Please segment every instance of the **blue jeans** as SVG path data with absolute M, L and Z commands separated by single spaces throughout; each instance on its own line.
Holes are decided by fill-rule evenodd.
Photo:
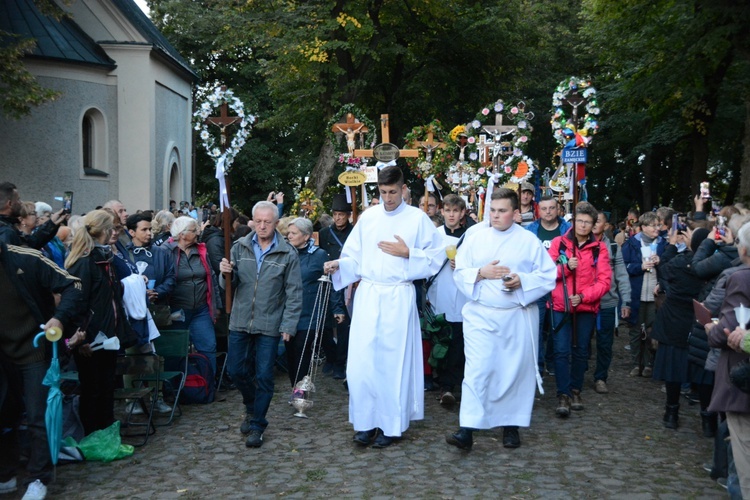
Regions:
M 583 383 L 584 375 L 588 368 L 588 351 L 591 335 L 595 327 L 596 316 L 592 313 L 575 313 L 576 329 L 576 347 L 572 343 L 572 320 L 568 320 L 565 324 L 555 335 L 554 342 L 555 364 L 555 374 L 558 396 L 565 394 L 571 396 L 571 390 L 581 391 Z M 553 311 L 553 325 L 559 325 L 566 316 L 561 312 Z
M 16 364 L 9 362 L 0 368 L 0 373 L 8 384 L 5 398 L 0 404 L 0 482 L 6 482 L 17 475 L 20 461 L 20 450 L 18 438 L 18 427 L 21 422 L 23 408 L 25 407 L 27 424 L 30 437 L 30 454 L 26 469 L 24 486 L 38 479 L 47 484 L 51 482 L 53 469 L 48 444 L 45 417 L 48 388 L 41 383 L 49 366 L 46 361 L 26 364 Z
M 235 383 L 243 397 L 243 401 L 247 415 L 252 414 L 251 429 L 264 431 L 268 424 L 266 416 L 274 391 L 274 366 L 278 351 L 279 337 L 275 337 L 230 330 L 228 341 L 228 352 L 227 367 L 231 380 Z
M 596 366 L 594 376 L 594 380 L 600 380 L 607 381 L 608 372 L 612 358 L 612 351 L 616 313 L 617 307 L 600 309 L 597 323 L 596 338 L 596 346 L 597 350 L 596 357 Z
M 183 309 L 185 316 L 185 321 L 173 321 L 170 329 L 189 329 L 190 335 L 190 339 L 196 350 L 207 357 L 211 365 L 214 374 L 216 374 L 216 336 L 213 321 L 211 317 L 208 305 L 195 309 Z M 178 308 L 172 308 L 173 312 L 179 310 Z

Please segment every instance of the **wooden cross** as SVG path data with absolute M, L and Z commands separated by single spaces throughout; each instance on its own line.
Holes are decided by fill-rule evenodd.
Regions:
M 517 127 L 510 125 L 503 125 L 503 117 L 502 113 L 496 113 L 495 118 L 495 125 L 491 126 L 485 126 L 481 129 L 492 136 L 492 140 L 488 141 L 486 134 L 480 134 L 478 147 L 480 163 L 485 167 L 493 164 L 493 161 L 498 154 L 503 154 L 501 148 L 505 145 L 510 146 L 510 142 L 500 142 L 501 137 L 517 132 Z M 506 154 L 511 154 L 509 150 Z
M 216 117 L 208 117 L 205 122 L 219 127 L 221 135 L 220 145 L 223 153 L 226 149 L 227 138 L 226 135 L 226 128 L 240 121 L 240 117 L 236 117 L 229 116 L 229 110 L 228 105 L 225 101 L 220 107 L 220 116 Z M 230 261 L 231 237 L 231 220 L 230 207 L 226 205 L 222 215 L 222 227 L 224 235 L 224 257 Z M 226 290 L 225 301 L 226 313 L 230 314 L 232 305 L 232 287 L 227 285 Z M 229 174 L 225 171 L 225 184 L 228 200 L 230 192 Z M 225 273 L 225 279 L 231 284 L 231 273 Z M 222 91 L 226 91 L 226 86 L 221 86 Z
M 441 149 L 445 147 L 445 143 L 440 142 L 434 140 L 433 130 L 429 129 L 426 140 L 422 141 L 415 141 L 408 146 L 414 147 L 415 145 L 426 150 L 426 161 L 431 163 L 432 157 L 432 152 L 437 149 Z
M 349 154 L 353 154 L 355 149 L 356 143 L 355 134 L 360 134 L 360 145 L 362 145 L 364 141 L 364 135 L 369 132 L 368 128 L 363 122 L 358 122 L 355 116 L 351 113 L 347 113 L 345 122 L 341 122 L 335 123 L 332 127 L 332 131 L 335 133 L 342 133 L 346 136 L 348 149 L 349 149 Z
M 386 143 L 390 142 L 389 135 L 389 115 L 385 114 L 381 114 L 381 132 L 382 142 Z M 417 158 L 419 155 L 419 149 L 399 149 L 399 158 Z M 373 157 L 373 149 L 357 149 L 353 152 L 355 157 L 364 158 L 369 158 Z
M 220 116 L 216 117 L 209 117 L 206 119 L 207 123 L 214 125 L 219 127 L 221 136 L 220 143 L 223 152 L 226 148 L 226 128 L 242 120 L 240 117 L 232 117 L 228 115 L 229 108 L 227 103 L 225 101 L 220 107 Z M 222 86 L 222 91 L 226 90 L 226 86 Z

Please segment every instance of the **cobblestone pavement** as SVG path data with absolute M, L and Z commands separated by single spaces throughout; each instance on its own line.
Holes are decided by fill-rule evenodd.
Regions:
M 439 406 L 434 392 L 425 394 L 425 420 L 412 423 L 403 440 L 385 450 L 356 447 L 351 441 L 353 433 L 347 415 L 347 394 L 340 382 L 319 374 L 315 404 L 307 419 L 295 418 L 287 401 L 289 384 L 285 374 L 278 374 L 263 448 L 247 449 L 238 428 L 243 416 L 240 397 L 236 390 L 228 393 L 225 401 L 203 406 L 183 406 L 184 414 L 171 427 L 162 427 L 133 457 L 108 464 L 88 463 L 61 466 L 49 497 L 88 498 L 191 498 L 350 497 L 363 498 L 412 497 L 447 498 L 725 498 L 727 493 L 711 480 L 701 466 L 711 458 L 712 440 L 700 436 L 699 408 L 682 401 L 679 431 L 668 430 L 661 426 L 665 395 L 656 381 L 627 377 L 629 353 L 624 349 L 626 334 L 615 338 L 615 354 L 609 381 L 610 394 L 602 395 L 593 392 L 592 361 L 582 396 L 586 410 L 572 413 L 566 421 L 555 417 L 554 379 L 545 377 L 545 395 L 537 397 L 530 429 L 521 429 L 522 448 L 509 450 L 502 447 L 502 430 L 476 432 L 474 449 L 467 453 L 445 444 L 444 436 L 458 425 L 458 406 L 449 411 Z

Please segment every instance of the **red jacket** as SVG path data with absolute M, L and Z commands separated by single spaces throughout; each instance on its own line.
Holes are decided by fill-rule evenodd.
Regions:
M 564 312 L 565 308 L 562 273 L 564 272 L 568 296 L 583 294 L 583 300 L 577 307 L 571 308 L 573 312 L 598 313 L 600 301 L 610 289 L 611 281 L 611 271 L 608 252 L 606 246 L 603 242 L 598 241 L 590 234 L 589 240 L 579 247 L 574 234 L 574 228 L 571 228 L 566 234 L 553 239 L 549 251 L 550 256 L 557 263 L 559 255 L 564 253 L 568 259 L 575 257 L 579 260 L 577 268 L 572 272 L 567 265 L 557 265 L 557 279 L 556 286 L 552 293 L 553 311 Z

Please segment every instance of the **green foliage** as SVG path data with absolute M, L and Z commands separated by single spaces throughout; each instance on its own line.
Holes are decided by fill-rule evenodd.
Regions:
M 0 30 L 0 37 L 4 42 L 0 47 L 0 108 L 5 115 L 18 119 L 30 113 L 33 107 L 38 106 L 46 102 L 56 100 L 61 94 L 53 90 L 45 88 L 37 82 L 35 78 L 25 67 L 23 63 L 23 57 L 32 51 L 35 45 L 35 41 L 31 39 L 22 40 L 15 35 Z

